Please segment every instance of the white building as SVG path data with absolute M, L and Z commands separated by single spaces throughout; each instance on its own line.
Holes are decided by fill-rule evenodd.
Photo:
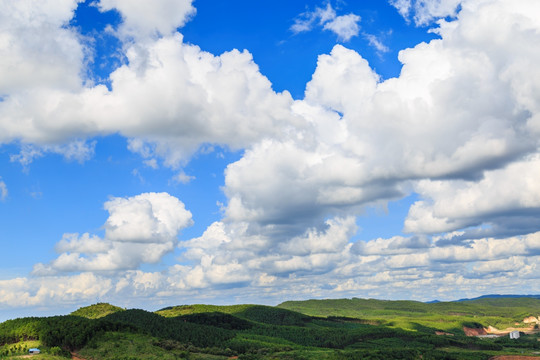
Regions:
M 521 336 L 520 335 L 519 331 L 513 331 L 509 333 L 510 340 L 511 339 L 517 339 Z

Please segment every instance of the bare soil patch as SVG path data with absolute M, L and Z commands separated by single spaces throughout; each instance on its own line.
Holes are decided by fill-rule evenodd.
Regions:
M 480 328 L 473 328 L 463 327 L 463 330 L 466 336 L 472 336 L 487 335 L 486 329 Z

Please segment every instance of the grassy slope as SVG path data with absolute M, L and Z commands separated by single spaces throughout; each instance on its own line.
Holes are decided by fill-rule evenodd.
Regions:
M 107 303 L 98 303 L 90 306 L 83 307 L 71 313 L 71 315 L 83 317 L 90 319 L 96 319 L 101 318 L 106 316 L 120 311 L 125 311 L 121 308 Z
M 295 311 L 312 316 L 343 316 L 362 319 L 379 320 L 386 324 L 397 327 L 415 330 L 427 330 L 439 329 L 459 333 L 464 324 L 478 323 L 486 327 L 490 325 L 499 328 L 514 326 L 516 322 L 521 323 L 524 317 L 532 315 L 536 316 L 540 315 L 540 299 L 521 298 L 511 299 L 483 299 L 459 302 L 444 302 L 427 304 L 413 301 L 389 301 L 369 299 L 354 299 L 291 301 L 281 303 L 278 307 Z

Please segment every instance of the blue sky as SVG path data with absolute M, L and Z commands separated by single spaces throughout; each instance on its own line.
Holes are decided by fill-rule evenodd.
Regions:
M 536 0 L 411 0 L 227 2 L 177 0 L 22 1 L 0 3 L 0 241 L 0 320 L 23 315 L 65 313 L 97 301 L 151 309 L 182 303 L 276 303 L 292 299 L 358 297 L 389 299 L 448 300 L 492 293 L 537 293 L 540 262 L 540 187 L 536 181 L 540 174 L 540 73 L 538 69 L 540 25 Z

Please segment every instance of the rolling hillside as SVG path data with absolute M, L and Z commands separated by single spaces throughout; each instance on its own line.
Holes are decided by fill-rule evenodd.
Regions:
M 83 317 L 90 319 L 96 319 L 101 318 L 106 316 L 120 311 L 125 311 L 122 308 L 105 303 L 99 303 L 85 307 L 80 308 L 77 310 L 71 313 L 71 315 Z
M 504 354 L 535 354 L 540 351 L 539 334 L 524 335 L 517 341 L 503 337 L 495 339 L 483 339 L 463 336 L 463 326 L 480 327 L 491 323 L 492 319 L 509 322 L 520 316 L 539 313 L 540 301 L 533 299 L 481 299 L 467 302 L 426 304 L 412 301 L 389 301 L 354 299 L 316 300 L 286 302 L 276 307 L 257 305 L 216 306 L 212 305 L 184 305 L 168 307 L 154 312 L 136 309 L 124 309 L 108 304 L 101 303 L 82 308 L 69 315 L 44 318 L 27 318 L 10 320 L 0 324 L 0 359 L 17 358 L 26 353 L 30 347 L 40 347 L 43 353 L 35 359 L 52 360 L 71 358 L 74 352 L 79 359 L 107 360 L 162 359 L 202 359 L 223 360 L 237 358 L 241 360 L 258 359 L 322 360 L 357 359 L 487 359 Z M 435 334 L 442 329 L 452 330 L 452 335 L 440 336 Z
M 529 326 L 523 323 L 523 319 L 530 316 L 540 317 L 540 299 L 528 298 L 485 298 L 474 300 L 450 302 L 425 303 L 413 301 L 391 301 L 353 298 L 351 299 L 288 301 L 277 306 L 281 308 L 295 311 L 312 316 L 341 316 L 376 321 L 389 326 L 415 330 L 425 327 L 425 331 L 438 329 L 456 333 L 463 333 L 462 329 L 464 325 L 503 328 L 519 326 L 524 328 Z

